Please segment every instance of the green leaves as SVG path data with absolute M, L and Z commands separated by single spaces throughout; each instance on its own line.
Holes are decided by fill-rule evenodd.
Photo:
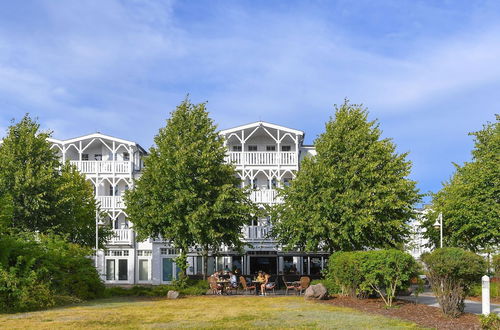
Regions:
M 315 142 L 317 156 L 303 160 L 296 179 L 291 184 L 280 192 L 286 202 L 282 205 L 278 205 L 273 212 L 274 224 L 274 233 L 280 242 L 290 249 L 302 249 L 309 251 L 324 249 L 331 252 L 341 250 L 356 250 L 368 248 L 394 247 L 403 242 L 408 232 L 407 222 L 413 215 L 413 206 L 420 198 L 414 182 L 408 179 L 412 163 L 406 160 L 407 153 L 397 154 L 393 143 L 388 139 L 381 139 L 381 134 L 376 121 L 368 121 L 368 114 L 366 110 L 357 105 L 351 105 L 347 101 L 340 107 L 335 109 L 335 117 L 326 124 L 326 130 Z
M 86 181 L 85 177 L 67 164 L 61 165 L 55 150 L 51 148 L 51 144 L 47 140 L 50 136 L 50 132 L 40 132 L 40 125 L 26 114 L 20 122 L 9 127 L 7 135 L 0 146 L 0 199 L 2 203 L 0 207 L 0 223 L 3 223 L 6 230 L 15 231 L 35 231 L 43 233 L 50 232 L 65 236 L 72 242 L 92 247 L 95 243 L 95 227 L 96 203 L 93 194 L 92 186 Z M 101 238 L 101 242 L 105 240 L 107 235 L 103 232 Z
M 475 146 L 472 152 L 472 162 L 467 162 L 462 166 L 455 165 L 456 171 L 448 182 L 444 183 L 443 187 L 438 193 L 433 195 L 431 210 L 427 215 L 423 225 L 427 230 L 426 235 L 434 246 L 439 246 L 439 229 L 435 229 L 433 226 L 439 213 L 443 213 L 443 228 L 444 244 L 448 246 L 461 247 L 471 251 L 492 253 L 500 244 L 500 117 L 497 115 L 495 123 L 489 123 L 480 131 L 471 134 L 475 136 Z
M 216 250 L 224 244 L 230 247 L 238 248 L 242 246 L 241 237 L 242 226 L 250 220 L 251 214 L 256 212 L 246 192 L 239 188 L 240 181 L 233 166 L 224 162 L 226 151 L 223 140 L 217 132 L 215 125 L 208 115 L 205 104 L 192 104 L 186 99 L 171 114 L 165 127 L 161 128 L 155 138 L 155 146 L 151 148 L 149 154 L 145 159 L 145 168 L 141 178 L 136 181 L 135 189 L 126 193 L 127 212 L 140 238 L 161 236 L 183 250 L 187 250 L 190 246 L 199 245 L 205 250 L 209 248 Z

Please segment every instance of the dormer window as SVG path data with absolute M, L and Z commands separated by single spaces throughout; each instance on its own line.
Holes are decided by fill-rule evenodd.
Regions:
M 241 152 L 242 150 L 242 146 L 240 145 L 236 145 L 232 147 L 233 152 Z
M 266 151 L 276 151 L 276 146 L 274 145 L 270 145 L 266 146 Z
M 82 154 L 82 161 L 88 161 L 89 159 L 89 155 L 87 154 Z
M 255 145 L 249 145 L 248 147 L 248 151 L 257 151 L 257 146 Z
M 123 157 L 123 161 L 129 161 L 130 159 L 130 154 L 127 152 L 123 152 L 122 157 Z
M 281 147 L 281 151 L 286 152 L 292 151 L 291 150 L 291 146 L 290 146 L 285 145 Z

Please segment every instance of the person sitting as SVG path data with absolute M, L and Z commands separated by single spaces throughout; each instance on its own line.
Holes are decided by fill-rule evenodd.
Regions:
M 239 287 L 238 286 L 237 276 L 232 272 L 229 272 L 230 279 L 229 277 L 231 287 L 235 288 Z
M 259 285 L 257 285 L 257 288 L 261 288 L 261 296 L 263 292 L 262 291 L 262 285 L 265 281 L 265 277 L 264 275 L 265 273 L 261 271 L 259 271 L 257 276 L 256 281 L 259 282 Z
M 271 282 L 270 281 L 271 275 L 269 274 L 264 273 L 264 277 L 265 279 L 263 283 L 261 285 L 261 294 L 263 295 L 267 295 L 266 290 L 269 289 L 274 289 L 275 283 Z

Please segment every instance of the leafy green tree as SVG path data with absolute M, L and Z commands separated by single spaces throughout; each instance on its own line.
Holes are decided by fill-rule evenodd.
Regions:
M 224 162 L 226 151 L 223 139 L 217 132 L 214 123 L 209 117 L 204 103 L 193 105 L 186 99 L 171 114 L 165 127 L 160 129 L 154 140 L 156 146 L 151 148 L 149 154 L 145 159 L 145 168 L 143 174 L 135 183 L 135 189 L 127 192 L 125 196 L 128 214 L 140 239 L 148 237 L 162 237 L 181 250 L 180 256 L 175 260 L 184 275 L 187 267 L 186 256 L 189 248 L 197 245 L 202 248 L 205 256 L 212 250 L 216 250 L 223 245 L 235 248 L 241 247 L 241 227 L 250 220 L 254 207 L 245 191 L 240 188 L 240 181 L 236 176 L 234 167 Z M 205 262 L 205 275 L 207 270 Z
M 431 209 L 422 225 L 426 228 L 426 235 L 429 239 L 431 245 L 439 246 L 440 235 L 439 228 L 433 227 L 439 213 L 443 214 L 443 242 L 445 246 L 460 247 L 475 252 L 494 253 L 500 244 L 500 116 L 496 115 L 496 122 L 486 124 L 482 130 L 470 134 L 475 136 L 475 144 L 472 154 L 472 162 L 467 162 L 462 166 L 455 164 L 456 171 L 448 182 L 444 183 L 443 188 L 433 196 Z
M 408 179 L 411 167 L 411 162 L 406 160 L 407 153 L 397 154 L 395 145 L 387 138 L 382 139 L 378 123 L 374 121 L 368 121 L 368 111 L 358 105 L 350 105 L 347 100 L 342 106 L 336 107 L 335 116 L 326 125 L 326 131 L 315 140 L 317 155 L 303 160 L 300 171 L 289 187 L 285 187 L 280 193 L 284 198 L 284 203 L 276 207 L 273 212 L 274 226 L 273 233 L 281 244 L 290 249 L 302 249 L 306 251 L 325 250 L 330 252 L 401 246 L 409 232 L 407 222 L 414 214 L 413 207 L 420 199 L 415 182 Z
M 41 132 L 39 124 L 26 114 L 21 121 L 10 126 L 7 135 L 0 145 L 0 197 L 7 202 L 0 207 L 0 221 L 11 231 L 36 231 L 42 233 L 50 232 L 65 236 L 72 242 L 93 247 L 95 243 L 95 230 L 96 204 L 90 184 L 85 181 L 85 177 L 68 164 L 61 165 L 56 153 L 47 140 L 50 136 L 50 132 Z M 104 229 L 100 235 L 101 243 L 107 239 L 107 233 Z

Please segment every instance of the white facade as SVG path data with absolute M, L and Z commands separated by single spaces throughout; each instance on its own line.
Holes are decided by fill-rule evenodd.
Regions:
M 422 227 L 422 223 L 426 214 L 427 214 L 430 208 L 424 207 L 415 210 L 417 216 L 409 222 L 411 233 L 408 245 L 406 251 L 411 254 L 415 259 L 419 260 L 422 254 L 431 251 L 431 247 L 427 247 L 429 240 L 423 236 L 427 229 Z
M 178 255 L 168 242 L 150 239 L 144 242 L 136 241 L 132 223 L 128 221 L 122 196 L 125 190 L 133 188 L 134 180 L 140 176 L 146 151 L 137 143 L 109 136 L 100 133 L 96 133 L 68 140 L 49 139 L 53 147 L 57 150 L 62 162 L 69 161 L 81 171 L 94 186 L 96 199 L 105 215 L 98 217 L 98 225 L 112 227 L 115 235 L 107 244 L 106 250 L 97 252 L 97 268 L 105 282 L 109 284 L 159 284 L 168 283 L 175 279 L 178 270 L 173 259 Z M 225 138 L 228 150 L 226 161 L 234 164 L 241 181 L 242 186 L 251 185 L 253 189 L 250 197 L 254 202 L 263 206 L 282 202 L 277 196 L 277 187 L 282 187 L 294 179 L 303 158 L 316 153 L 313 147 L 303 145 L 304 132 L 264 122 L 258 122 L 225 130 L 219 132 Z M 326 254 L 322 253 L 309 254 L 297 252 L 283 252 L 277 244 L 268 234 L 271 229 L 269 218 L 263 218 L 242 229 L 245 242 L 250 244 L 243 255 L 233 251 L 228 251 L 208 259 L 209 272 L 226 268 L 239 268 L 243 274 L 251 274 L 261 270 L 274 274 L 305 274 L 318 275 L 326 262 Z M 192 250 L 188 256 L 189 267 L 188 275 L 202 275 L 202 258 L 197 250 Z

